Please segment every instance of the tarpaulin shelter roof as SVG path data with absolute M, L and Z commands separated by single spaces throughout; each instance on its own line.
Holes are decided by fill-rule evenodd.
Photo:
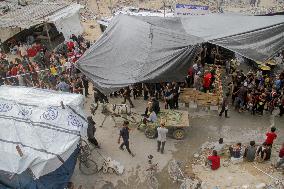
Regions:
M 23 29 L 28 29 L 33 26 L 44 23 L 54 23 L 58 31 L 63 33 L 64 37 L 70 37 L 71 34 L 80 34 L 84 31 L 80 23 L 79 14 L 77 14 L 83 6 L 79 4 L 73 3 L 74 4 L 45 2 L 33 3 L 23 6 L 16 5 L 12 3 L 0 2 L 0 7 L 1 5 L 5 6 L 6 5 L 10 7 L 10 10 L 4 14 L 0 15 L 0 28 L 4 30 L 4 34 L 0 32 L 0 38 L 3 42 L 8 39 Z M 10 32 L 10 35 L 6 34 Z
M 34 4 L 30 4 L 26 6 L 21 6 L 20 8 L 9 11 L 1 16 L 0 17 L 0 28 L 7 27 L 12 27 L 29 28 L 34 25 L 36 25 L 45 21 L 45 17 L 49 16 L 54 13 L 68 6 L 68 4 L 62 3 L 36 3 Z
M 209 15 L 167 18 L 153 17 L 143 17 L 123 15 L 116 16 L 100 38 L 78 61 L 77 67 L 92 80 L 97 88 L 106 94 L 128 85 L 139 82 L 154 82 L 178 80 L 182 80 L 185 75 L 190 64 L 195 55 L 197 46 L 202 43 L 207 42 L 215 44 L 231 50 L 253 60 L 264 61 L 272 56 L 284 47 L 284 16 L 249 16 L 229 14 L 209 14 Z
M 30 168 L 36 178 L 46 175 L 58 169 L 63 164 L 59 157 L 65 161 L 71 156 L 76 149 L 81 136 L 86 136 L 87 123 L 83 113 L 82 106 L 84 99 L 82 95 L 30 88 L 19 87 L 0 86 L 0 151 L 1 155 L 0 168 L 0 183 L 3 182 L 1 173 L 2 171 L 13 174 L 21 174 Z M 21 148 L 23 155 L 22 158 L 16 148 L 17 144 Z M 60 105 L 61 100 L 66 105 L 64 110 Z

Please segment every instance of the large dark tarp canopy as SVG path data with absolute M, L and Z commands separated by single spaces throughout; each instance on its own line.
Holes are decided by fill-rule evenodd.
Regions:
M 92 80 L 97 88 L 104 93 L 109 93 L 123 87 L 134 83 L 143 82 L 178 81 L 183 79 L 187 71 L 188 66 L 192 61 L 196 53 L 197 46 L 202 43 L 207 42 L 221 46 L 251 59 L 259 61 L 264 61 L 272 56 L 284 47 L 284 16 L 250 16 L 218 14 L 211 14 L 207 15 L 183 17 L 166 18 L 156 17 L 142 17 L 123 15 L 116 16 L 100 38 L 78 61 L 77 66 L 84 74 Z

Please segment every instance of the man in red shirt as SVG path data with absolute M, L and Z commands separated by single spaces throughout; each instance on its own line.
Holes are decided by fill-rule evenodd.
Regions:
M 210 165 L 212 170 L 217 170 L 220 166 L 220 156 L 217 155 L 217 151 L 215 150 L 213 150 L 212 155 L 213 156 L 208 156 L 209 165 Z M 208 163 L 207 161 L 206 164 Z
M 205 74 L 207 75 L 204 76 L 203 84 L 203 87 L 206 93 L 210 88 L 212 76 L 213 75 L 209 72 Z
M 12 67 L 10 72 L 11 76 L 16 76 L 18 71 L 18 70 L 16 65 L 12 65 L 14 66 Z
M 37 52 L 37 50 L 35 46 L 33 46 L 27 50 L 28 56 L 28 57 L 32 57 L 36 56 Z
M 278 138 L 277 137 L 276 133 L 275 135 L 276 128 L 275 127 L 271 127 L 271 132 L 267 132 L 266 134 L 267 138 L 266 136 L 266 141 L 264 142 L 266 142 L 268 146 L 272 146 L 274 139 Z
M 283 143 L 281 148 L 279 152 L 279 158 L 281 158 L 277 161 L 276 168 L 277 168 L 283 165 L 284 165 L 284 143 Z
M 74 49 L 75 45 L 74 42 L 70 41 L 67 42 L 67 47 L 69 51 L 73 51 L 71 50 Z

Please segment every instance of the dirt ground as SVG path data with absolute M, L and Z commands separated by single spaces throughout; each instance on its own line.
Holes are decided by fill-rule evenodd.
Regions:
M 98 39 L 101 34 L 100 28 L 95 19 L 106 17 L 111 17 L 111 10 L 116 10 L 119 8 L 128 6 L 129 7 L 139 7 L 153 9 L 162 9 L 164 0 L 79 0 L 79 4 L 80 2 L 88 10 L 86 14 L 81 14 L 85 17 L 82 22 L 85 30 L 84 36 L 89 40 L 94 41 Z M 182 0 L 176 1 L 170 0 L 166 0 L 165 3 L 166 7 L 172 6 L 173 8 L 176 2 L 181 3 L 187 4 L 202 5 L 209 5 L 211 10 L 214 11 L 217 9 L 217 0 Z M 282 4 L 277 6 L 276 0 L 261 0 L 259 5 L 261 8 L 259 9 L 268 9 L 272 7 L 276 7 L 283 11 L 284 9 L 284 5 Z M 226 12 L 245 12 L 248 8 L 242 4 L 236 6 L 231 6 L 225 5 L 224 9 Z M 70 1 L 77 2 L 77 0 L 68 0 Z
M 278 139 L 276 141 L 276 146 L 283 142 L 284 134 L 284 119 L 266 114 L 262 117 L 257 116 L 253 116 L 248 113 L 244 113 L 240 114 L 233 111 L 229 111 L 230 119 L 221 118 L 217 116 L 217 112 L 183 108 L 189 111 L 190 119 L 190 126 L 187 130 L 185 139 L 181 141 L 169 138 L 166 144 L 165 153 L 161 154 L 156 151 L 156 139 L 147 139 L 143 133 L 134 128 L 130 134 L 130 149 L 135 153 L 135 157 L 130 156 L 126 151 L 121 151 L 117 142 L 120 124 L 116 128 L 112 119 L 108 117 L 103 127 L 99 127 L 104 117 L 100 111 L 93 117 L 97 124 L 97 130 L 96 135 L 102 149 L 92 151 L 92 158 L 100 164 L 103 162 L 102 157 L 109 157 L 120 162 L 125 167 L 125 171 L 123 175 L 105 174 L 101 172 L 90 176 L 82 175 L 77 166 L 74 173 L 71 181 L 75 183 L 76 189 L 80 186 L 84 189 L 109 189 L 113 188 L 122 189 L 146 189 L 145 180 L 147 164 L 147 156 L 151 153 L 154 157 L 154 162 L 158 163 L 159 167 L 159 172 L 157 176 L 159 183 L 159 188 L 168 189 L 172 189 L 179 188 L 180 183 L 174 183 L 169 177 L 167 165 L 171 159 L 175 159 L 181 162 L 181 167 L 186 175 L 192 176 L 195 175 L 205 182 L 209 189 L 219 185 L 219 189 L 228 188 L 236 188 L 240 187 L 247 188 L 256 188 L 257 184 L 265 183 L 267 184 L 275 182 L 274 180 L 252 166 L 255 166 L 279 179 L 284 179 L 282 173 L 271 168 L 270 164 L 276 161 L 277 149 L 274 149 L 274 154 L 271 161 L 265 164 L 260 164 L 244 163 L 227 167 L 222 166 L 219 170 L 213 172 L 203 167 L 204 162 L 194 163 L 194 159 L 193 154 L 200 153 L 202 145 L 209 142 L 216 142 L 218 138 L 223 137 L 226 144 L 241 142 L 247 145 L 250 140 L 255 140 L 257 144 L 261 144 L 265 138 L 264 134 L 269 127 L 273 125 L 277 128 Z M 135 107 L 134 111 L 140 114 L 144 111 L 146 104 L 142 99 L 134 100 Z M 90 114 L 89 107 L 94 98 L 90 95 L 86 100 L 85 111 Z M 110 103 L 121 103 L 122 98 L 112 98 Z M 117 122 L 122 122 L 118 117 Z M 222 158 L 222 163 L 225 159 L 226 158 Z
M 159 171 L 157 177 L 159 181 L 159 188 L 164 189 L 178 189 L 180 184 L 172 181 L 169 177 L 167 165 L 171 159 L 175 159 L 181 162 L 181 166 L 185 174 L 191 176 L 195 175 L 205 182 L 206 186 L 211 189 L 217 186 L 221 189 L 245 188 L 250 189 L 256 188 L 261 183 L 271 183 L 275 182 L 272 178 L 259 171 L 263 170 L 275 178 L 284 179 L 283 175 L 271 168 L 270 164 L 275 162 L 277 152 L 275 148 L 271 163 L 261 164 L 244 163 L 227 167 L 222 166 L 219 170 L 213 172 L 203 167 L 203 163 L 195 163 L 193 154 L 200 153 L 201 147 L 204 143 L 215 142 L 222 136 L 225 143 L 229 144 L 238 142 L 247 143 L 251 140 L 255 140 L 258 145 L 264 141 L 266 129 L 273 125 L 278 128 L 278 138 L 276 142 L 279 146 L 283 141 L 284 135 L 284 119 L 273 116 L 267 114 L 262 117 L 253 116 L 248 113 L 244 113 L 240 114 L 233 111 L 229 112 L 231 118 L 227 119 L 218 117 L 217 112 L 183 108 L 189 111 L 190 119 L 190 126 L 186 132 L 186 137 L 183 141 L 178 141 L 171 138 L 167 140 L 165 153 L 161 154 L 156 151 L 156 139 L 147 139 L 144 134 L 136 129 L 132 130 L 130 136 L 130 148 L 135 153 L 135 157 L 130 156 L 126 151 L 119 150 L 117 142 L 120 126 L 116 127 L 113 121 L 107 117 L 105 124 L 101 127 L 97 126 L 96 136 L 101 145 L 102 149 L 92 151 L 92 158 L 102 165 L 103 158 L 109 157 L 120 162 L 125 167 L 125 171 L 123 175 L 105 174 L 101 172 L 90 176 L 82 175 L 77 165 L 71 181 L 75 184 L 76 188 L 89 189 L 144 189 L 148 188 L 145 181 L 147 162 L 147 156 L 151 153 L 154 157 L 154 162 L 159 163 Z M 158 9 L 163 6 L 162 1 L 153 0 L 147 1 L 111 0 L 80 0 L 79 2 L 87 7 L 89 14 L 85 14 L 82 23 L 85 29 L 84 37 L 92 41 L 97 40 L 101 34 L 99 26 L 93 16 L 97 18 L 111 16 L 111 7 L 115 8 L 121 6 L 131 6 Z M 146 106 L 146 102 L 141 99 L 134 100 L 135 110 L 139 114 L 143 112 Z M 104 118 L 101 113 L 97 113 L 93 118 L 99 126 Z M 91 95 L 86 100 L 85 111 L 90 114 L 89 107 L 93 99 Z M 261 5 L 267 7 L 275 5 L 272 0 L 262 0 Z M 121 103 L 122 98 L 112 98 L 110 103 Z M 237 13 L 242 8 L 230 7 L 227 9 Z M 192 1 L 189 3 L 202 4 L 207 1 Z M 181 3 L 188 3 L 188 1 L 178 1 Z M 167 1 L 169 5 L 171 1 Z M 259 170 L 254 167 L 261 168 Z

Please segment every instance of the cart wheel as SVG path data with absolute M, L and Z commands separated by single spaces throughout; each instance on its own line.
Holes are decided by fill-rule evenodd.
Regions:
M 145 134 L 147 138 L 154 139 L 157 135 L 157 130 L 154 128 L 146 128 L 144 132 L 144 134 Z
M 140 123 L 137 128 L 137 129 L 141 131 L 145 131 L 145 129 L 146 125 L 144 123 Z
M 105 175 L 108 171 L 108 168 L 105 166 L 104 165 L 102 170 Z
M 113 168 L 108 168 L 108 173 L 113 174 L 115 171 Z
M 150 189 L 158 189 L 159 184 L 158 179 L 154 176 L 150 176 L 152 177 L 149 177 L 145 180 L 147 180 L 147 184 Z
M 185 131 L 182 129 L 178 129 L 173 132 L 173 137 L 178 140 L 180 140 L 184 139 L 185 135 Z
M 84 162 L 80 161 L 79 162 L 79 169 L 83 174 L 88 175 L 92 175 L 98 172 L 98 167 L 95 161 L 94 161 L 90 159 L 86 159 L 88 160 Z

